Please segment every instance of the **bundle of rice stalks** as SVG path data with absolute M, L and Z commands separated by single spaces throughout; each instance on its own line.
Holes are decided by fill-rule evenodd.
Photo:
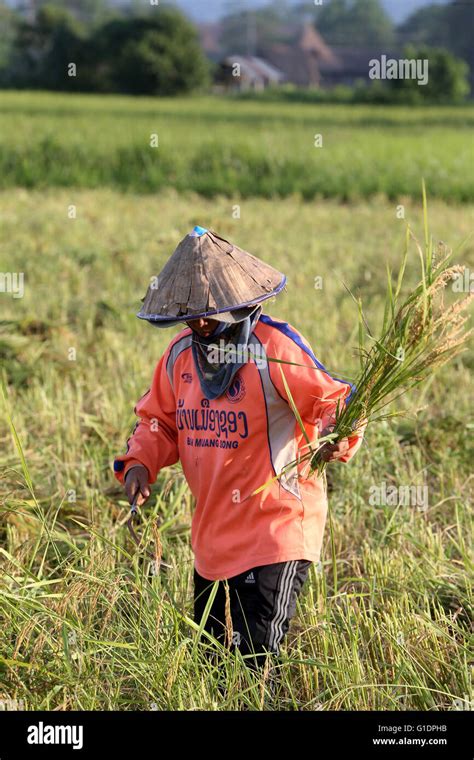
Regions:
M 466 309 L 474 298 L 473 292 L 445 307 L 445 290 L 454 279 L 464 277 L 465 266 L 450 265 L 452 254 L 439 249 L 437 256 L 433 256 L 432 240 L 428 233 L 426 195 L 423 185 L 423 202 L 425 229 L 425 249 L 424 253 L 408 227 L 404 254 L 394 291 L 392 284 L 392 275 L 389 270 L 384 317 L 380 337 L 374 337 L 363 312 L 361 298 L 357 299 L 359 318 L 359 344 L 360 372 L 355 381 L 356 390 L 349 404 L 340 404 L 336 411 L 334 428 L 326 440 L 336 441 L 354 433 L 363 422 L 371 423 L 396 416 L 397 412 L 388 412 L 387 407 L 396 399 L 423 381 L 437 369 L 465 349 L 472 330 L 465 331 Z M 414 241 L 420 257 L 422 273 L 421 280 L 408 297 L 402 300 L 401 293 L 408 255 L 410 239 Z M 309 453 L 311 472 L 324 470 L 326 463 L 322 460 L 319 446 L 317 451 Z M 373 344 L 366 348 L 366 338 Z
M 473 291 L 446 307 L 445 300 L 447 286 L 455 279 L 464 277 L 466 267 L 449 263 L 453 254 L 442 247 L 433 255 L 432 240 L 428 232 L 427 209 L 425 188 L 423 183 L 423 202 L 425 237 L 425 251 L 408 228 L 405 249 L 395 288 L 392 283 L 392 273 L 388 270 L 388 281 L 383 323 L 380 337 L 376 338 L 370 328 L 362 308 L 361 298 L 357 299 L 349 292 L 358 305 L 359 321 L 359 341 L 360 372 L 354 382 L 356 387 L 349 404 L 342 402 L 336 409 L 334 426 L 331 433 L 319 438 L 316 448 L 308 443 L 308 453 L 300 456 L 299 461 L 310 460 L 310 475 L 317 470 L 321 475 L 326 466 L 321 454 L 323 443 L 337 441 L 372 423 L 396 416 L 402 412 L 390 412 L 386 409 L 393 401 L 424 380 L 436 370 L 465 349 L 472 330 L 465 331 L 466 310 L 474 298 Z M 415 243 L 421 262 L 421 281 L 403 301 L 401 293 L 411 240 Z M 293 409 L 303 430 L 302 423 L 293 404 Z M 367 348 L 366 341 L 372 344 Z

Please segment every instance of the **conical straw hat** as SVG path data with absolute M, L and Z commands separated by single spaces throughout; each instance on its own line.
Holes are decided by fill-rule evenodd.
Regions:
M 137 316 L 161 326 L 167 326 L 183 321 L 215 315 L 230 321 L 238 321 L 248 308 L 279 293 L 286 283 L 285 275 L 246 251 L 225 240 L 212 231 L 196 226 L 180 243 L 158 276 L 152 282 L 143 301 L 143 305 Z M 235 309 L 235 319 L 231 315 Z

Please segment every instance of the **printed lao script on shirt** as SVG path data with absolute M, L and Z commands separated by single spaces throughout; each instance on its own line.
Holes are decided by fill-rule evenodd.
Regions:
M 236 449 L 241 441 L 249 436 L 247 416 L 245 411 L 237 411 L 211 408 L 212 402 L 205 398 L 201 400 L 199 407 L 190 408 L 185 403 L 185 399 L 179 397 L 176 412 L 176 425 L 179 432 L 191 431 L 195 433 L 204 433 L 203 437 L 186 436 L 186 445 L 203 448 L 207 447 Z M 244 382 L 240 377 L 236 377 L 225 393 L 225 397 L 231 404 L 241 400 L 245 394 Z

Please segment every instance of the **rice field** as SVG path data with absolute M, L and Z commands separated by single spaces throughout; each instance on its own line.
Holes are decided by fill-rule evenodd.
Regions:
M 180 192 L 194 191 L 211 198 L 223 194 L 247 198 L 260 196 L 268 198 L 298 196 L 305 200 L 332 198 L 347 201 L 383 196 L 393 201 L 403 196 L 419 199 L 421 176 L 425 178 L 431 197 L 459 203 L 474 202 L 474 182 L 472 168 L 474 161 L 474 106 L 411 108 L 249 102 L 230 98 L 205 97 L 165 99 L 38 93 L 1 92 L 0 97 L 0 189 L 15 186 L 42 189 L 51 186 L 94 188 L 105 186 L 144 194 L 174 188 Z
M 288 287 L 265 311 L 296 326 L 311 342 L 317 357 L 334 373 L 357 374 L 357 308 L 342 284 L 361 294 L 369 321 L 381 324 L 388 261 L 395 267 L 402 254 L 406 222 L 423 239 L 421 204 L 404 197 L 405 221 L 397 217 L 397 203 L 381 196 L 348 204 L 321 199 L 216 196 L 212 199 L 171 187 L 148 193 L 94 187 L 86 166 L 79 187 L 49 187 L 69 184 L 68 167 L 55 162 L 43 184 L 33 179 L 27 187 L 7 187 L 18 179 L 16 162 L 1 182 L 0 272 L 24 272 L 24 296 L 1 292 L 0 351 L 4 398 L 0 396 L 0 442 L 3 460 L 0 475 L 0 700 L 15 700 L 27 709 L 92 710 L 455 710 L 472 708 L 471 653 L 468 645 L 473 593 L 469 581 L 472 488 L 472 352 L 463 353 L 399 405 L 419 412 L 368 430 L 365 445 L 350 464 L 329 467 L 331 524 L 327 525 L 321 567 L 313 566 L 282 653 L 277 694 L 273 698 L 239 659 L 221 652 L 226 674 L 226 696 L 219 693 L 216 676 L 196 642 L 197 625 L 192 621 L 192 555 L 188 541 L 193 504 L 179 465 L 161 471 L 141 529 L 151 541 L 151 517 L 160 515 L 164 557 L 173 567 L 166 575 L 150 576 L 124 527 L 129 508 L 110 468 L 134 424 L 133 405 L 148 387 L 154 365 L 176 330 L 157 331 L 134 317 L 151 275 L 159 270 L 185 232 L 197 223 L 214 229 L 288 274 Z M 7 138 L 2 141 L 2 162 L 7 145 L 26 157 L 48 133 L 69 152 L 69 137 L 98 151 L 94 136 L 103 141 L 104 163 L 122 146 L 146 136 L 155 119 L 146 102 L 136 101 L 143 114 L 141 123 L 103 99 L 94 102 L 96 120 L 82 112 L 89 98 L 30 97 L 2 95 Z M 465 240 L 455 259 L 474 269 L 473 205 L 446 203 L 427 179 L 433 239 L 454 247 Z M 452 123 L 440 159 L 452 187 L 468 187 L 467 172 L 457 172 L 459 130 Z M 427 488 L 426 504 L 396 504 L 375 497 L 392 487 Z M 423 129 L 413 112 L 413 131 L 403 161 L 416 156 Z M 345 126 L 339 122 L 340 184 L 357 165 L 342 161 Z M 297 144 L 306 127 L 288 114 L 287 139 Z M 419 260 L 415 256 L 407 263 L 407 285 L 419 280 Z M 189 156 L 200 144 L 190 118 L 188 122 Z M 377 130 L 368 135 L 361 129 L 360 144 L 377 149 Z M 254 126 L 257 140 L 269 139 L 257 119 Z M 162 108 L 184 112 L 184 104 L 169 102 Z M 168 114 L 169 136 L 164 141 L 178 138 Z M 385 147 L 387 163 L 401 159 Z M 219 129 L 229 142 L 229 127 L 219 122 Z M 62 169 L 64 182 L 49 180 Z M 240 204 L 240 218 L 234 218 L 235 202 Z

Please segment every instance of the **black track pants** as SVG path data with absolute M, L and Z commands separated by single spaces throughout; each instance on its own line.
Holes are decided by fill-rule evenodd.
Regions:
M 230 615 L 232 623 L 232 639 L 226 633 L 226 598 L 225 581 L 219 581 L 217 592 L 204 628 L 221 642 L 230 646 L 231 650 L 238 647 L 243 655 L 254 653 L 261 656 L 247 659 L 247 663 L 252 667 L 263 665 L 266 651 L 278 655 L 280 651 L 280 645 L 289 629 L 290 621 L 296 611 L 296 601 L 306 579 L 312 562 L 307 560 L 294 560 L 255 567 L 240 574 L 227 579 L 230 605 Z M 215 582 L 204 578 L 194 569 L 194 621 L 200 623 L 211 591 Z

